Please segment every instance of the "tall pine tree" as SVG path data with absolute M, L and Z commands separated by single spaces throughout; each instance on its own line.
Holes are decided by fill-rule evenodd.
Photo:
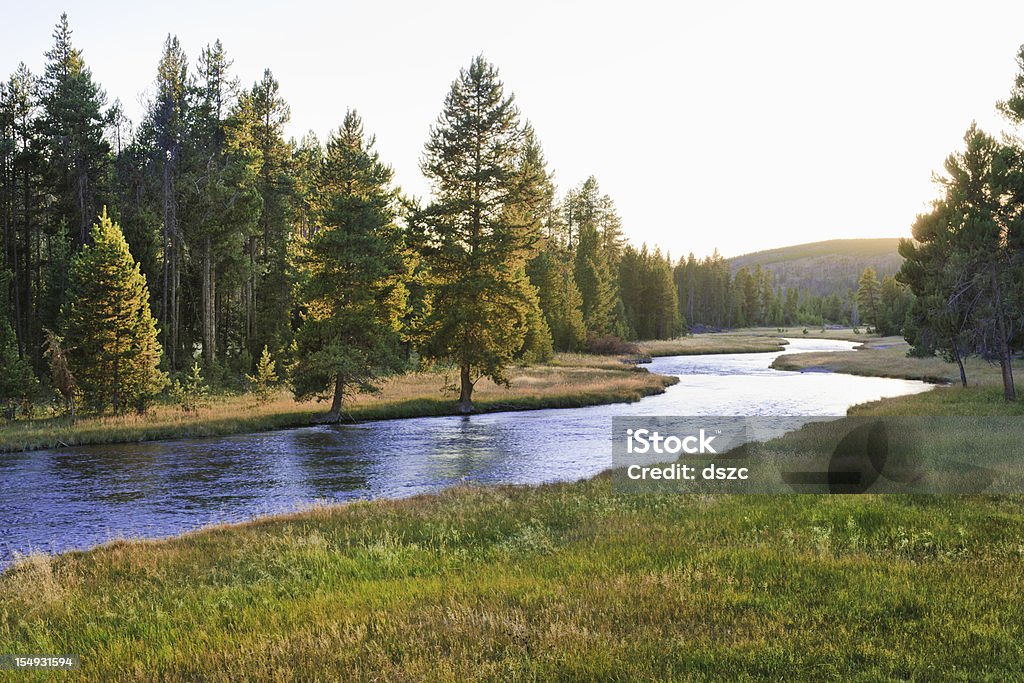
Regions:
M 536 221 L 522 210 L 522 185 L 518 182 L 524 133 L 512 96 L 506 96 L 496 68 L 479 55 L 455 80 L 428 141 L 421 164 L 422 171 L 432 183 L 434 202 L 418 216 L 422 257 L 432 283 L 433 305 L 426 321 L 430 334 L 426 357 L 452 362 L 459 368 L 460 384 L 459 410 L 464 413 L 472 412 L 472 389 L 481 376 L 507 384 L 506 367 L 523 346 L 535 304 L 535 291 L 525 273 L 525 265 L 536 251 L 539 236 Z
M 372 138 L 366 136 L 357 113 L 349 111 L 340 129 L 329 138 L 320 176 L 320 209 L 317 229 L 300 250 L 299 304 L 303 309 L 302 323 L 296 337 L 297 351 L 292 377 L 296 399 L 327 395 L 332 400 L 328 420 L 339 420 L 346 393 L 375 390 L 381 378 L 402 367 L 400 326 L 405 310 L 407 293 L 403 281 L 407 270 L 403 255 L 402 234 L 396 223 L 397 193 L 391 186 L 393 171 L 379 160 Z

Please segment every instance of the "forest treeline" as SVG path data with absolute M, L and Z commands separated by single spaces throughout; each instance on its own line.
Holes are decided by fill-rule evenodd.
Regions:
M 592 177 L 559 196 L 536 133 L 504 91 L 495 68 L 479 57 L 455 80 L 423 151 L 421 169 L 433 188 L 428 201 L 401 195 L 356 112 L 349 111 L 325 142 L 310 134 L 297 141 L 284 135 L 291 112 L 270 69 L 247 88 L 231 75 L 232 63 L 219 40 L 207 45 L 192 62 L 174 36 L 167 37 L 143 120 L 129 122 L 118 99 L 110 102 L 76 47 L 66 16 L 60 17 L 42 75 L 21 64 L 0 90 L 0 221 L 4 230 L 0 270 L 0 400 L 27 403 L 59 393 L 70 403 L 80 395 L 95 409 L 140 408 L 173 379 L 238 389 L 271 358 L 299 397 L 327 396 L 336 414 L 346 393 L 372 388 L 379 377 L 417 363 L 441 362 L 459 368 L 462 405 L 470 410 L 472 386 L 482 376 L 501 381 L 510 362 L 546 360 L 554 350 L 618 349 L 618 340 L 674 338 L 693 324 L 720 327 L 858 322 L 858 300 L 852 291 L 820 297 L 773 286 L 768 270 L 741 268 L 734 276 L 721 256 L 680 258 L 627 243 L 615 204 Z

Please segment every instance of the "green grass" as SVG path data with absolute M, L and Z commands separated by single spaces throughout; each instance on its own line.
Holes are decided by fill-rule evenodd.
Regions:
M 589 481 L 541 487 L 457 488 L 436 496 L 325 508 L 233 527 L 215 528 L 163 542 L 120 542 L 86 553 L 30 557 L 0 578 L 0 652 L 80 654 L 84 668 L 66 680 L 836 680 L 1012 680 L 1024 669 L 1024 517 L 1019 498 L 776 496 L 614 496 L 607 475 Z
M 312 425 L 326 412 L 326 405 L 315 401 L 296 403 L 284 390 L 268 403 L 257 403 L 252 395 L 218 396 L 206 407 L 188 414 L 173 404 L 157 404 L 144 415 L 84 416 L 73 423 L 66 417 L 0 423 L 0 453 L 85 444 L 117 443 L 233 434 Z M 479 412 L 579 407 L 607 403 L 636 401 L 645 396 L 662 392 L 677 379 L 651 373 L 617 358 L 559 353 L 551 364 L 510 369 L 511 387 L 503 387 L 486 380 L 479 382 L 474 393 L 474 404 Z M 457 398 L 442 388 L 452 383 L 452 376 L 442 371 L 403 374 L 385 382 L 379 395 L 357 395 L 348 401 L 346 411 L 347 420 L 368 420 L 456 414 Z

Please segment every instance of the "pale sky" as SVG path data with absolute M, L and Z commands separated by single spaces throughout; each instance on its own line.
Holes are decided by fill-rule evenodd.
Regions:
M 140 118 L 166 35 L 176 33 L 193 64 L 203 46 L 219 37 L 245 86 L 271 67 L 293 112 L 288 133 L 298 138 L 311 129 L 322 139 L 341 122 L 347 107 L 357 108 L 406 192 L 427 194 L 417 164 L 429 129 L 459 68 L 481 52 L 498 66 L 505 83 L 537 130 L 562 192 L 593 174 L 616 202 L 631 241 L 660 245 L 676 256 L 692 251 L 701 256 L 716 248 L 726 255 L 822 239 L 908 235 L 913 218 L 937 195 L 931 178 L 974 120 L 994 134 L 1003 126 L 993 104 L 1007 95 L 1016 71 L 1015 55 L 1024 38 L 1024 2 L 652 2 L 467 1 L 205 2 L 142 3 L 131 1 L 6 2 L 0 32 L 0 76 L 6 78 L 21 60 L 39 74 L 60 11 L 68 11 L 76 43 L 111 102 L 119 96 L 134 121 Z

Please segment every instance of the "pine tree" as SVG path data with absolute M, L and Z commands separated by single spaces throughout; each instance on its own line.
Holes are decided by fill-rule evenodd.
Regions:
M 517 181 L 524 133 L 512 96 L 506 96 L 496 68 L 480 56 L 460 72 L 445 101 L 444 108 L 430 134 L 420 168 L 433 185 L 434 201 L 417 219 L 422 256 L 432 281 L 433 308 L 426 322 L 432 335 L 425 350 L 428 358 L 451 361 L 460 369 L 460 412 L 471 413 L 473 384 L 482 376 L 507 384 L 506 367 L 524 344 L 535 294 L 525 272 L 525 265 L 535 254 L 539 237 L 535 221 L 521 211 L 521 186 Z
M 292 152 L 284 137 L 284 127 L 290 119 L 290 108 L 281 95 L 280 85 L 268 68 L 262 78 L 239 97 L 236 139 L 257 160 L 255 186 L 262 201 L 255 232 L 245 238 L 249 272 L 245 285 L 246 345 L 253 358 L 264 345 L 268 346 L 279 355 L 291 342 L 291 302 L 289 296 L 291 285 L 288 274 L 288 242 L 294 185 L 290 164 Z
M 296 361 L 291 371 L 295 398 L 329 397 L 332 401 L 327 420 L 339 421 L 346 393 L 376 390 L 381 379 L 402 367 L 400 324 L 405 311 L 407 292 L 402 280 L 407 273 L 402 236 L 396 223 L 397 193 L 391 186 L 393 171 L 381 162 L 374 148 L 374 139 L 365 135 L 360 117 L 349 110 L 340 129 L 329 138 L 320 175 L 319 222 L 315 232 L 300 250 L 299 302 L 303 310 L 301 326 L 296 336 Z
M 185 232 L 195 264 L 191 271 L 194 291 L 199 290 L 199 302 L 190 301 L 191 309 L 198 309 L 204 363 L 208 374 L 216 368 L 233 362 L 236 358 L 223 358 L 229 351 L 225 315 L 227 303 L 245 280 L 244 259 L 245 236 L 254 235 L 261 204 L 255 181 L 257 177 L 254 152 L 237 147 L 230 135 L 239 83 L 229 75 L 231 64 L 219 40 L 203 49 L 198 62 L 198 95 L 191 116 L 191 129 L 186 149 L 188 170 L 196 191 L 186 216 L 188 220 Z
M 593 223 L 588 221 L 578 224 L 578 242 L 574 259 L 574 276 L 582 297 L 582 312 L 587 331 L 602 335 L 612 333 L 615 326 L 616 292 L 615 282 L 605 253 L 602 248 L 601 237 Z
M 35 354 L 41 339 L 41 323 L 44 313 L 39 306 L 43 284 L 40 279 L 42 250 L 35 248 L 42 243 L 43 210 L 45 198 L 43 178 L 49 169 L 44 161 L 42 144 L 39 135 L 38 80 L 22 62 L 6 84 L 0 84 L 0 222 L 3 228 L 0 245 L 0 260 L 5 259 L 13 274 L 10 283 L 12 298 L 12 324 L 19 356 L 30 361 L 39 359 Z
M 518 186 L 519 202 L 509 208 L 526 227 L 538 237 L 538 248 L 544 241 L 546 223 L 555 212 L 553 208 L 555 191 L 546 163 L 540 143 L 532 126 L 526 122 L 523 131 L 523 138 L 516 176 L 513 180 Z M 529 261 L 524 270 L 530 285 L 527 289 L 529 310 L 526 317 L 527 331 L 522 348 L 517 355 L 525 362 L 546 362 L 553 356 L 553 345 L 551 329 L 542 309 L 537 286 L 529 277 Z
M 180 379 L 176 379 L 172 386 L 172 394 L 184 412 L 191 413 L 206 405 L 209 394 L 209 388 L 202 374 L 199 362 L 194 362 L 189 373 Z
M 858 281 L 858 287 L 856 295 L 858 309 L 861 320 L 866 324 L 878 326 L 881 302 L 880 297 L 880 287 L 875 270 L 869 266 L 863 271 Z
M 581 351 L 586 341 L 586 332 L 582 312 L 582 298 L 576 285 L 571 264 L 571 256 L 566 249 L 555 244 L 548 238 L 545 246 L 528 265 L 528 272 L 531 282 L 537 289 L 540 307 L 544 314 L 551 336 L 553 348 L 560 351 Z
M 186 250 L 183 230 L 179 214 L 182 193 L 179 186 L 188 131 L 187 127 L 191 104 L 191 81 L 188 74 L 187 59 L 176 37 L 167 35 L 156 79 L 156 96 L 150 107 L 148 125 L 151 130 L 156 153 L 154 160 L 159 173 L 160 210 L 162 219 L 160 303 L 159 314 L 163 324 L 163 345 L 171 372 L 178 370 L 178 356 L 187 354 L 182 333 L 182 299 L 181 274 L 186 265 Z
M 166 385 L 166 377 L 158 368 L 161 353 L 155 321 L 150 310 L 148 287 L 139 266 L 132 257 L 119 227 L 111 221 L 104 210 L 91 232 L 91 241 L 73 258 L 69 275 L 68 302 L 62 310 L 63 327 L 62 334 L 66 344 L 69 365 L 87 402 L 98 409 L 110 406 L 117 413 L 130 408 L 144 410 L 150 399 Z
M 72 32 L 65 12 L 53 32 L 54 46 L 46 53 L 47 62 L 41 85 L 43 113 L 40 120 L 40 128 L 48 156 L 48 182 L 54 194 L 50 220 L 51 225 L 65 224 L 77 246 L 86 241 L 90 221 L 98 212 L 106 191 L 109 166 L 109 145 L 104 136 L 104 117 L 105 94 L 93 80 L 91 72 L 86 66 L 81 51 L 74 47 L 71 40 Z
M 256 396 L 259 403 L 267 403 L 272 400 L 275 392 L 278 379 L 276 372 L 276 362 L 272 359 L 267 346 L 264 346 L 260 359 L 257 364 L 255 376 L 251 375 L 247 375 L 248 381 L 253 385 Z
M 627 308 L 620 298 L 618 284 L 619 262 L 623 254 L 624 242 L 621 229 L 621 222 L 615 212 L 613 203 L 607 195 L 601 195 L 597 180 L 592 176 L 567 195 L 563 211 L 571 234 L 575 234 L 574 276 L 582 297 L 582 311 L 587 330 L 599 335 L 612 334 L 629 338 L 633 332 L 629 329 Z

